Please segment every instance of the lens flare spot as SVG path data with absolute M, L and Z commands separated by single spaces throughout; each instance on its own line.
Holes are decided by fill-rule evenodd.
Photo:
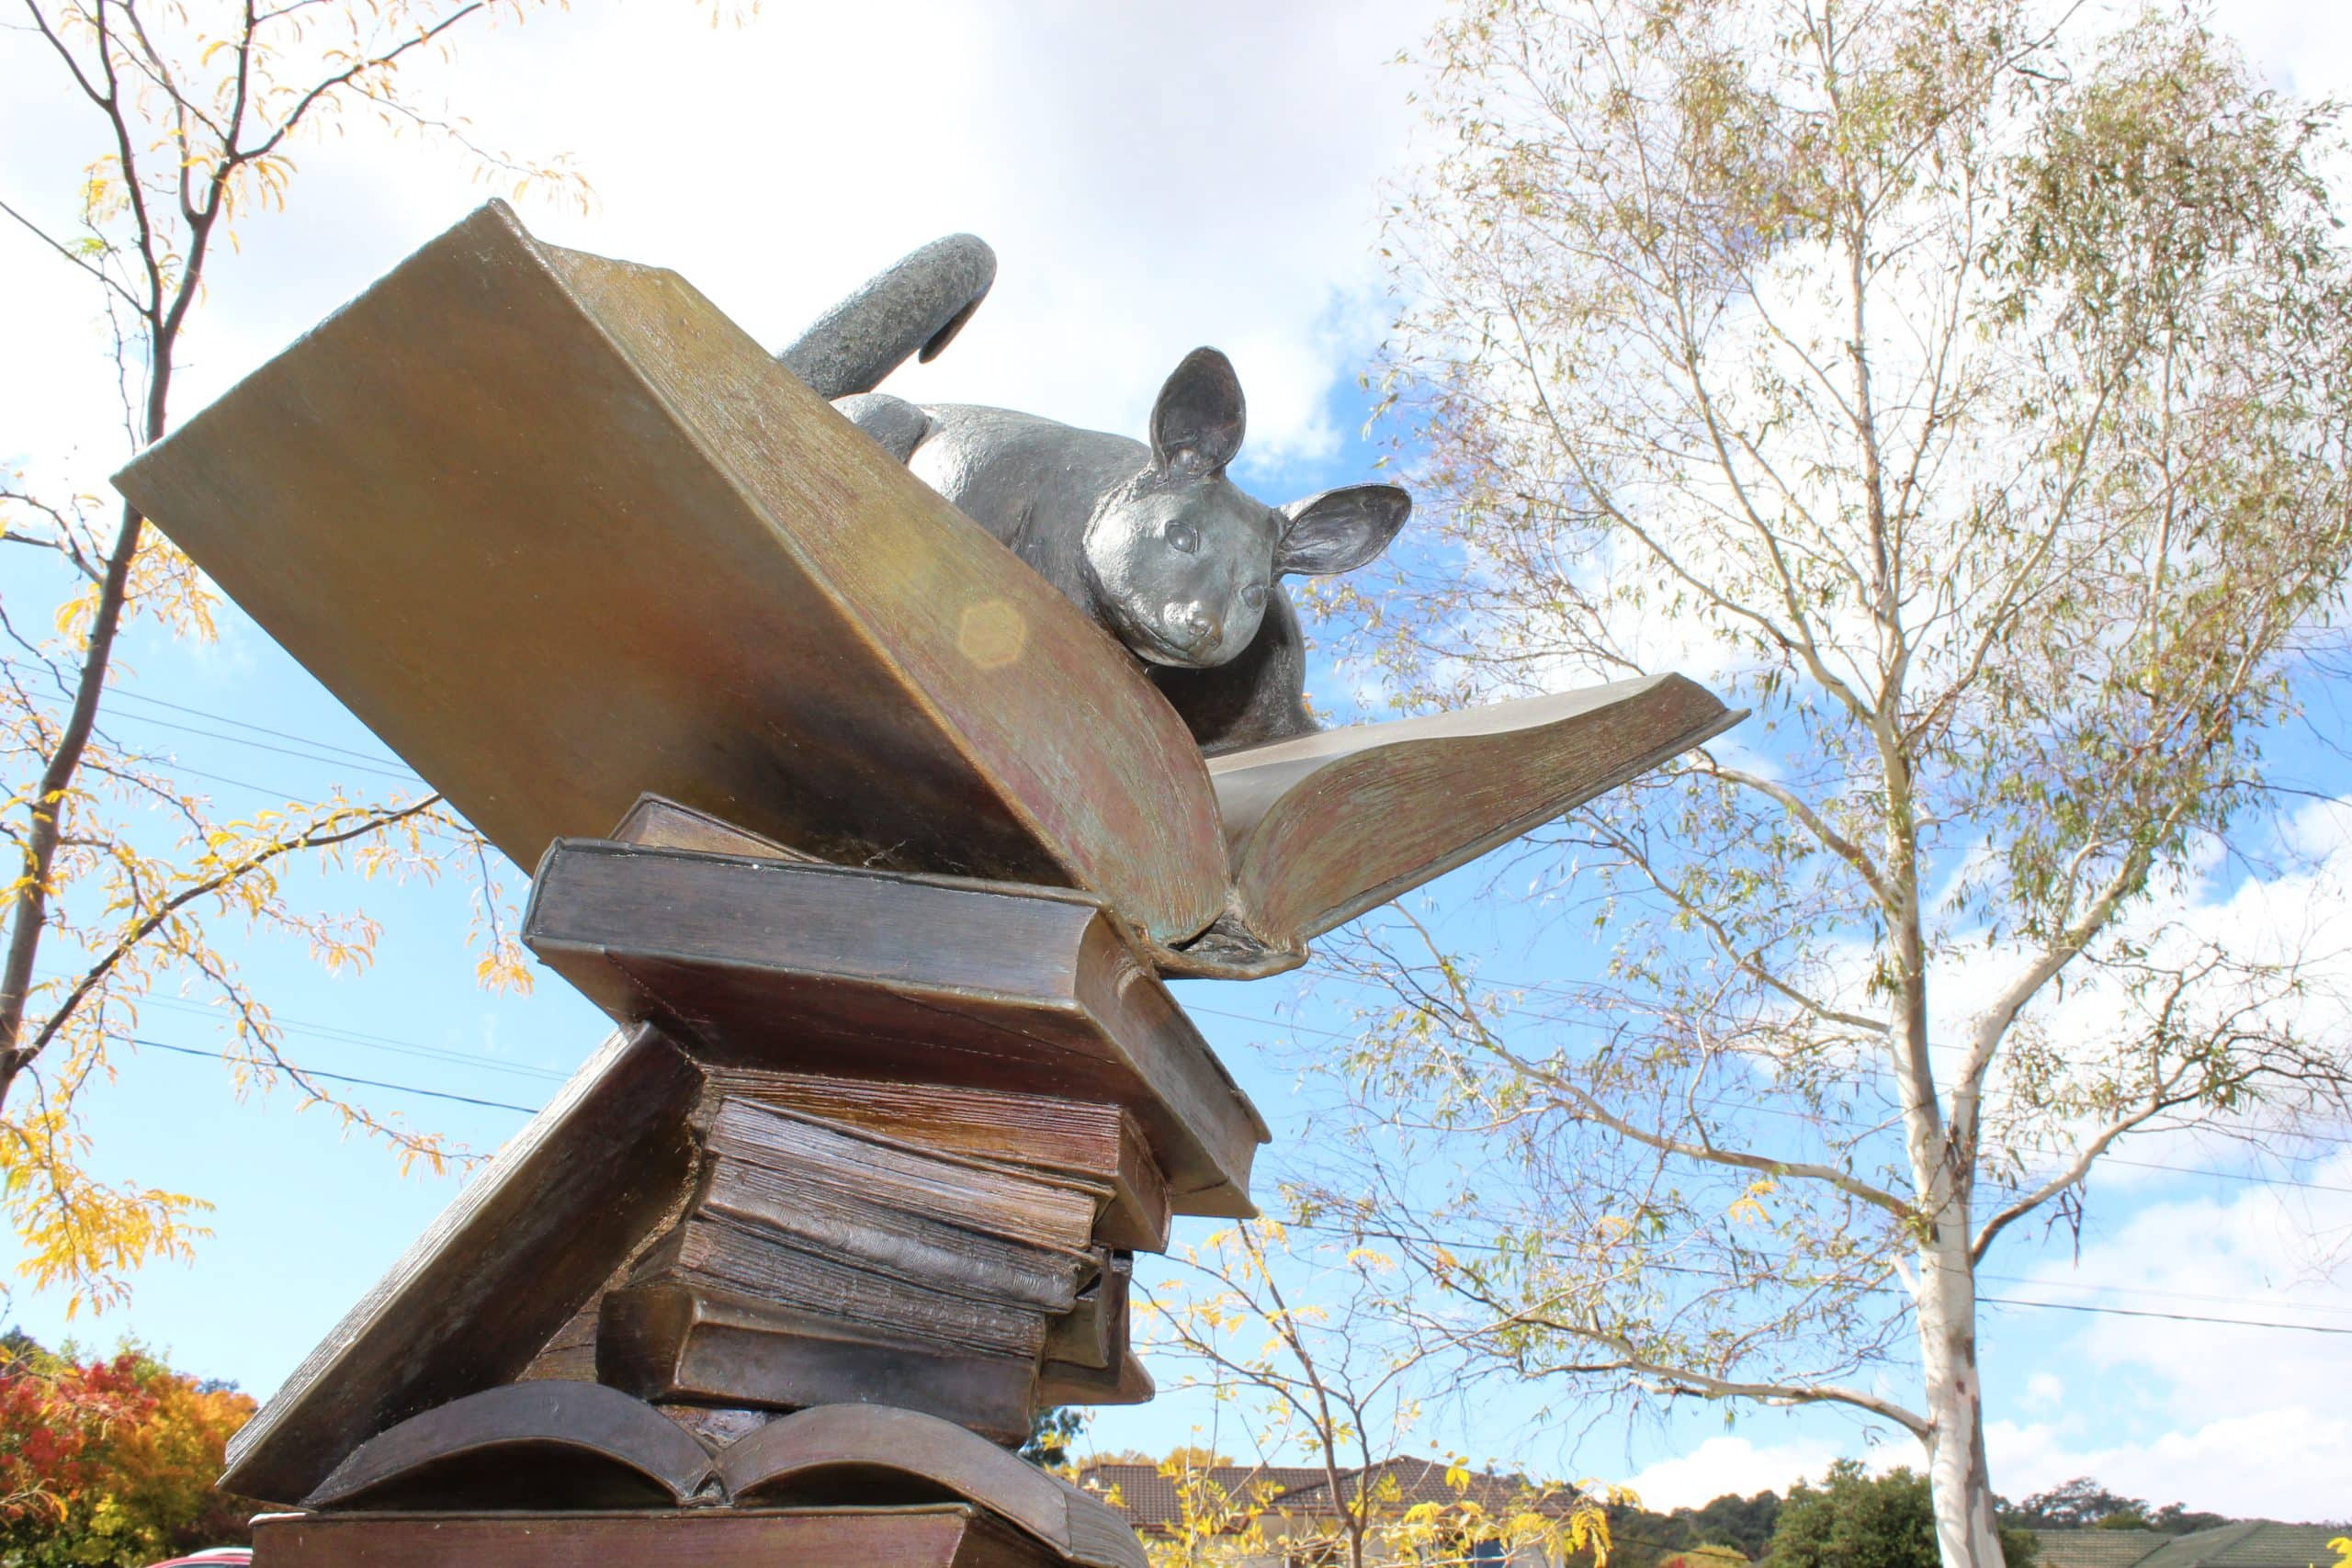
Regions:
M 1020 612 L 1002 600 L 989 599 L 964 610 L 957 633 L 957 648 L 971 663 L 981 669 L 996 669 L 1018 660 L 1026 644 L 1026 623 Z

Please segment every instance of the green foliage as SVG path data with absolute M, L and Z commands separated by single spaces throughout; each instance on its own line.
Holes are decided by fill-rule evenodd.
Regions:
M 1688 1549 L 1664 1560 L 1659 1568 L 1746 1568 L 1750 1559 L 1736 1548 L 1720 1545 L 1702 1545 Z
M 1783 1500 L 1769 1489 L 1747 1497 L 1726 1494 L 1700 1507 L 1657 1512 L 1629 1504 L 1608 1509 L 1611 1538 L 1611 1568 L 1664 1568 L 1673 1560 L 1710 1545 L 1733 1549 L 1748 1561 L 1761 1560 L 1767 1550 Z
M 14 1331 L 0 1342 L 0 1562 L 10 1568 L 131 1568 L 209 1546 L 244 1542 L 252 1505 L 213 1491 L 229 1437 L 252 1415 L 255 1402 L 232 1388 L 176 1372 L 140 1348 L 128 1342 L 112 1359 L 82 1362 L 72 1346 L 54 1353 Z
M 1060 1471 L 1071 1463 L 1071 1448 L 1085 1427 L 1091 1412 L 1082 1407 L 1068 1406 L 1041 1411 L 1034 1417 L 1030 1435 L 1019 1451 L 1021 1457 L 1045 1469 Z
M 2077 1477 L 2027 1498 L 2019 1505 L 2001 1510 L 2002 1523 L 2026 1529 L 2143 1529 L 2176 1535 L 2190 1533 L 2238 1521 L 2221 1514 L 2190 1511 L 2178 1501 L 2153 1508 L 2146 1501 L 2113 1494 L 2090 1477 Z
M 1687 1518 L 1694 1541 L 1701 1543 L 1719 1543 L 1736 1547 L 1750 1561 L 1765 1555 L 1781 1506 L 1780 1495 L 1768 1490 L 1745 1498 L 1733 1495 L 1720 1495 L 1697 1510 L 1677 1510 L 1677 1517 Z
M 1938 1568 L 1939 1559 L 1929 1482 L 1905 1467 L 1872 1476 L 1856 1461 L 1834 1462 L 1820 1483 L 1798 1483 L 1781 1506 L 1765 1561 L 1766 1568 Z M 2031 1568 L 2037 1554 L 2034 1538 L 2026 1530 L 2003 1529 L 2000 1545 L 2008 1568 Z

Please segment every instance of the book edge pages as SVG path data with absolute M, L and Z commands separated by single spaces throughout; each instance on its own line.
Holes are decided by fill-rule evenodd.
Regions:
M 586 964 L 631 989 L 610 946 L 582 933 L 549 935 L 540 914 L 555 880 L 548 872 L 560 855 L 668 855 L 750 866 L 763 874 L 889 880 L 947 891 L 1044 898 L 1086 911 L 1070 962 L 1070 985 L 1057 996 L 1057 1010 L 1096 1022 L 1116 1055 L 1113 1059 L 1155 1101 L 1159 1114 L 1137 1114 L 1177 1212 L 1236 1218 L 1255 1214 L 1246 1193 L 1255 1147 L 1271 1140 L 1262 1117 L 1157 975 L 1125 929 L 1096 897 L 1079 890 L 1022 887 L 977 880 L 680 851 L 662 851 L 602 840 L 562 838 L 552 842 L 537 873 L 521 927 L 526 942 L 549 965 Z M 1199 1081 L 1203 1093 L 1186 1097 L 1213 1106 L 1230 1100 L 1246 1134 L 1223 1126 L 1193 1127 L 1176 1115 L 1167 1090 L 1169 1073 Z M 1176 1053 L 1136 1052 L 1136 1038 L 1159 1034 L 1147 1012 L 1169 1016 L 1181 1037 Z M 681 963 L 711 964 L 721 960 L 649 939 L 628 953 Z M 761 960 L 776 973 L 837 982 L 854 978 L 840 971 Z M 1217 1171 L 1216 1182 L 1189 1189 L 1180 1185 L 1173 1170 L 1189 1162 Z M 902 978 L 855 977 L 899 995 L 922 996 L 933 988 Z M 956 987 L 956 996 L 1036 1007 L 1035 997 Z M 1159 991 L 1159 1007 L 1142 1009 L 1134 993 L 1144 984 Z M 1199 1206 L 1202 1193 L 1231 1192 L 1231 1199 Z M 1188 1145 L 1198 1155 L 1196 1163 L 1170 1157 Z M 1173 1135 L 1173 1145 L 1148 1135 L 1154 1125 Z M 1178 1058 L 1193 1056 L 1201 1065 L 1189 1068 Z
M 1069 1505 L 1051 1477 L 975 1433 L 939 1417 L 884 1406 L 835 1404 L 816 1406 L 779 1417 L 720 1452 L 714 1467 L 730 1498 L 807 1471 L 867 1466 L 929 1480 L 970 1501 L 1063 1553 L 1070 1549 Z
M 937 1150 L 1103 1190 L 1103 1206 L 1096 1225 L 1107 1245 L 1146 1251 L 1164 1250 L 1170 1219 L 1166 1184 L 1144 1132 L 1131 1111 L 1114 1102 L 1001 1090 L 968 1091 L 985 1104 L 1005 1101 L 1072 1106 L 1106 1121 L 1107 1158 L 1097 1159 L 1059 1140 L 1070 1135 L 1055 1130 L 1055 1148 L 1023 1153 L 1001 1134 L 1004 1129 L 1037 1128 L 1037 1123 L 1019 1121 L 993 1122 L 1005 1147 Z M 910 1091 L 936 1116 L 955 1094 L 939 1087 L 844 1078 L 835 1075 L 720 1067 L 709 1071 L 714 1089 L 760 1103 L 775 1105 L 835 1123 L 881 1129 L 882 1123 L 865 1120 L 884 1114 L 878 1098 L 899 1089 Z M 928 1151 L 933 1145 L 920 1137 L 907 1139 Z
M 944 1165 L 969 1171 L 991 1183 L 1045 1188 L 1079 1195 L 1097 1208 L 1109 1190 L 1105 1182 L 1044 1170 L 1014 1161 L 934 1148 L 883 1130 L 763 1100 L 752 1095 L 729 1094 L 716 1114 L 718 1121 L 732 1115 L 770 1117 L 814 1131 L 820 1140 L 836 1140 L 871 1146 L 899 1161 Z M 1012 1201 L 1000 1189 L 999 1198 Z
M 1423 885 L 1731 728 L 1746 716 L 1683 676 L 1669 673 L 1427 717 L 1351 727 L 1213 759 L 1212 777 L 1235 807 L 1227 821 L 1237 908 L 1245 925 L 1275 945 L 1305 942 L 1410 889 Z M 1268 860 L 1268 846 L 1311 788 L 1325 784 L 1346 788 L 1344 774 L 1375 769 L 1383 753 L 1465 746 L 1479 750 L 1507 750 L 1515 736 L 1539 735 L 1657 697 L 1699 705 L 1703 716 L 1608 773 L 1544 792 L 1537 804 L 1446 852 L 1327 906 L 1283 919 L 1265 908 L 1283 905 L 1283 867 Z M 1549 711 L 1504 722 L 1501 711 L 1537 705 Z

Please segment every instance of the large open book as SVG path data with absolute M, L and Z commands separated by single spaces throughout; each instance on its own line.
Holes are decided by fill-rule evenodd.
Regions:
M 433 1407 L 370 1438 L 333 1471 L 306 1501 L 326 1521 L 349 1509 L 400 1508 L 421 1498 L 438 1508 L 470 1487 L 484 1506 L 560 1534 L 569 1510 L 707 1507 L 724 1503 L 743 1510 L 820 1506 L 845 1516 L 947 1500 L 980 1510 L 1046 1550 L 1045 1561 L 1081 1568 L 1144 1568 L 1146 1557 L 1135 1535 L 1102 1499 L 959 1427 L 915 1412 L 859 1404 L 830 1404 L 780 1417 L 712 1452 L 648 1404 L 594 1384 L 537 1384 L 498 1387 Z M 412 1554 L 394 1546 L 367 1558 L 388 1562 L 653 1561 L 628 1553 L 465 1551 L 479 1545 L 462 1518 L 427 1519 L 458 1544 Z M 710 1551 L 708 1563 L 858 1561 L 848 1554 Z M 1012 1564 L 1038 1561 L 998 1551 L 954 1556 L 958 1564 Z M 922 1559 L 888 1551 L 873 1561 L 899 1564 Z
M 494 201 L 435 241 L 122 471 L 117 485 L 278 640 L 520 865 L 533 865 L 556 837 L 599 835 L 650 791 L 835 863 L 1066 886 L 1101 897 L 1169 973 L 1250 974 L 1287 965 L 1313 935 L 1716 733 L 1735 717 L 1702 689 L 1672 675 L 1424 721 L 1348 729 L 1204 761 L 1182 722 L 1125 652 L 1007 550 L 905 471 L 676 275 L 537 243 Z

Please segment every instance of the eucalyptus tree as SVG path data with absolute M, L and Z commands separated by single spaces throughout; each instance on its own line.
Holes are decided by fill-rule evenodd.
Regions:
M 1400 1235 L 1446 1292 L 1420 1309 L 1449 1334 L 1476 1308 L 1488 1350 L 1528 1373 L 1598 1379 L 1632 1396 L 1845 1404 L 1923 1443 L 1949 1568 L 1999 1564 L 1976 1325 L 1982 1273 L 2004 1236 L 2078 1215 L 2094 1167 L 2130 1135 L 2193 1125 L 2277 1141 L 2345 1111 L 2343 964 L 2324 923 L 2284 908 L 2346 818 L 2297 795 L 2272 753 L 2296 751 L 2301 702 L 2325 678 L 2351 543 L 2352 271 L 2339 236 L 2332 111 L 2272 93 L 2196 14 L 2051 12 L 2014 0 L 1464 0 L 1433 35 L 1427 91 L 1433 152 L 1391 214 L 1400 299 L 1386 388 L 1413 419 L 1424 545 L 1352 601 L 1398 701 L 1434 706 L 1679 667 L 1755 712 L 1724 739 L 1549 829 L 1520 862 L 1563 978 L 1513 987 L 1400 915 L 1346 951 L 1340 966 L 1384 987 L 1342 1068 L 1381 1128 L 1363 1224 Z M 1473 1179 L 1441 1190 L 1430 1142 L 1476 1139 Z

